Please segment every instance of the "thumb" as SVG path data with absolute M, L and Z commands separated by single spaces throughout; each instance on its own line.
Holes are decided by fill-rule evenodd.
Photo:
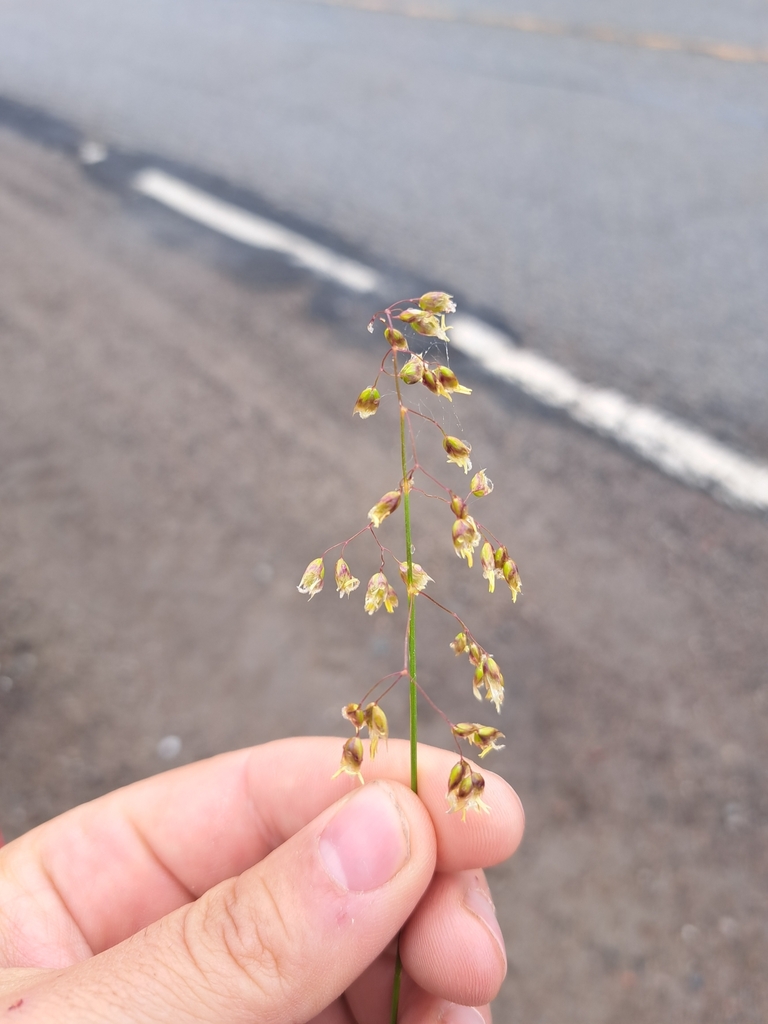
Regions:
M 32 1022 L 139 1024 L 171 1021 L 175 1024 L 252 1024 L 255 1020 L 272 1024 L 307 1021 L 335 999 L 372 963 L 410 915 L 429 883 L 434 870 L 436 845 L 432 822 L 418 798 L 398 783 L 374 782 L 363 787 L 327 810 L 254 867 L 212 888 L 201 897 L 115 947 L 63 971 L 52 972 L 24 995 L 25 1021 Z

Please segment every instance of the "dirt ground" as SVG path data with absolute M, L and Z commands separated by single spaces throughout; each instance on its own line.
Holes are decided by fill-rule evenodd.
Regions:
M 288 267 L 218 240 L 127 193 L 100 188 L 67 158 L 0 129 L 0 818 L 6 840 L 72 805 L 175 764 L 290 733 L 346 733 L 337 709 L 401 660 L 402 618 L 363 615 L 361 606 L 324 593 L 308 605 L 295 586 L 309 558 L 359 529 L 373 500 L 398 482 L 397 450 L 385 409 L 373 422 L 350 421 L 349 408 L 378 361 L 365 325 L 369 310 Z M 416 532 L 417 556 L 461 614 L 476 623 L 506 674 L 507 698 L 501 721 L 508 745 L 492 766 L 514 784 L 527 808 L 527 835 L 518 856 L 491 873 L 511 967 L 494 1012 L 502 1024 L 762 1024 L 768 1017 L 768 803 L 765 753 L 768 736 L 768 524 L 684 488 L 456 362 L 475 394 L 454 415 L 496 484 L 486 517 L 522 567 L 525 597 L 513 608 L 506 593 L 490 596 L 453 553 L 444 520 L 429 513 Z M 426 612 L 419 624 L 423 683 L 454 720 L 476 715 L 465 667 L 452 659 L 450 621 Z M 444 725 L 424 714 L 422 739 L 448 747 Z M 364 577 L 373 555 L 365 547 L 349 549 L 353 572 Z M 405 733 L 405 707 L 395 698 L 387 708 L 395 732 Z

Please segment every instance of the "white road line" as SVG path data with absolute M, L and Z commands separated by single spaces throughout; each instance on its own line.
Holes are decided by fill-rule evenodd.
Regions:
M 683 422 L 655 408 L 635 402 L 616 390 L 586 385 L 566 370 L 540 355 L 516 347 L 508 336 L 472 316 L 456 315 L 451 339 L 457 348 L 473 358 L 494 375 L 512 383 L 544 404 L 565 411 L 576 421 L 634 451 L 669 475 L 691 485 L 708 490 L 728 504 L 761 511 L 768 510 L 768 465 L 742 455 Z
M 724 503 L 756 511 L 768 511 L 768 464 L 747 457 L 656 408 L 635 402 L 616 390 L 588 385 L 548 359 L 515 346 L 508 335 L 469 315 L 455 316 L 452 343 L 494 375 L 520 388 L 543 404 L 563 411 L 577 422 L 625 446 L 671 476 L 687 484 L 707 490 Z M 147 167 L 135 176 L 132 186 L 141 193 L 186 216 L 241 243 L 282 253 L 295 262 L 357 293 L 381 292 L 385 280 L 373 269 L 343 256 L 273 222 L 219 199 L 160 170 Z
M 375 292 L 381 287 L 382 279 L 378 273 L 359 262 L 343 257 L 303 236 L 280 225 L 215 197 L 183 181 L 160 170 L 148 168 L 138 173 L 133 180 L 133 187 L 143 194 L 208 227 L 247 245 L 284 254 L 294 262 L 359 293 Z
M 104 162 L 108 156 L 108 151 L 106 145 L 94 140 L 86 140 L 80 145 L 78 153 L 81 163 L 87 166 L 93 165 Z

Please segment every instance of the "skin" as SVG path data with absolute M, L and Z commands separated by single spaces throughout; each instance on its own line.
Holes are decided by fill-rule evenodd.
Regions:
M 404 976 L 400 1013 L 401 1024 L 491 1022 L 489 1003 L 503 981 L 507 963 L 482 869 L 510 857 L 522 838 L 524 816 L 516 794 L 502 779 L 483 768 L 490 814 L 446 815 L 445 785 L 456 754 L 428 747 L 420 748 L 420 797 L 408 790 L 408 747 L 396 740 L 364 763 L 365 787 L 346 775 L 332 780 L 341 749 L 340 740 L 322 737 L 283 740 L 223 755 L 147 779 L 67 812 L 0 849 L 0 1020 L 78 1024 L 109 1020 L 113 1024 L 241 1024 L 388 1024 L 395 937 L 400 928 Z

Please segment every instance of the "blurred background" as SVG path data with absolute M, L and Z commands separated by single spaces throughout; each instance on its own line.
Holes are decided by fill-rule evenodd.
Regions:
M 121 5 L 95 0 L 1 0 L 0 30 L 0 825 L 7 840 L 72 805 L 169 766 L 290 733 L 346 733 L 337 709 L 401 663 L 403 615 L 364 617 L 361 598 L 339 603 L 330 587 L 310 604 L 295 589 L 307 561 L 364 525 L 368 507 L 400 478 L 393 408 L 362 424 L 348 415 L 382 351 L 364 326 L 382 302 L 440 287 L 515 343 L 584 380 L 675 416 L 765 470 L 768 459 L 768 8 L 763 0 L 626 4 L 587 0 L 143 0 Z M 733 508 L 549 409 L 458 353 L 450 363 L 474 395 L 432 409 L 449 432 L 467 438 L 497 487 L 477 514 L 507 543 L 524 579 L 516 606 L 455 559 L 446 518 L 426 502 L 416 532 L 417 557 L 435 579 L 435 592 L 474 626 L 506 675 L 505 750 L 490 764 L 518 789 L 527 811 L 527 836 L 515 860 L 490 872 L 511 963 L 495 1019 L 512 1024 L 656 1024 L 660 1021 L 759 1024 L 768 1019 L 768 800 L 765 752 L 768 735 L 768 527 L 764 508 Z M 288 257 L 207 228 L 137 191 L 137 174 L 151 167 L 375 270 L 369 292 L 315 274 Z M 476 715 L 466 663 L 452 659 L 452 622 L 426 609 L 420 617 L 421 682 L 454 721 Z M 420 431 L 425 462 L 458 490 L 462 477 Z M 365 580 L 378 566 L 364 542 L 349 549 L 351 571 Z M 385 705 L 395 732 L 407 731 L 404 693 Z M 424 713 L 422 738 L 449 747 L 444 725 Z

